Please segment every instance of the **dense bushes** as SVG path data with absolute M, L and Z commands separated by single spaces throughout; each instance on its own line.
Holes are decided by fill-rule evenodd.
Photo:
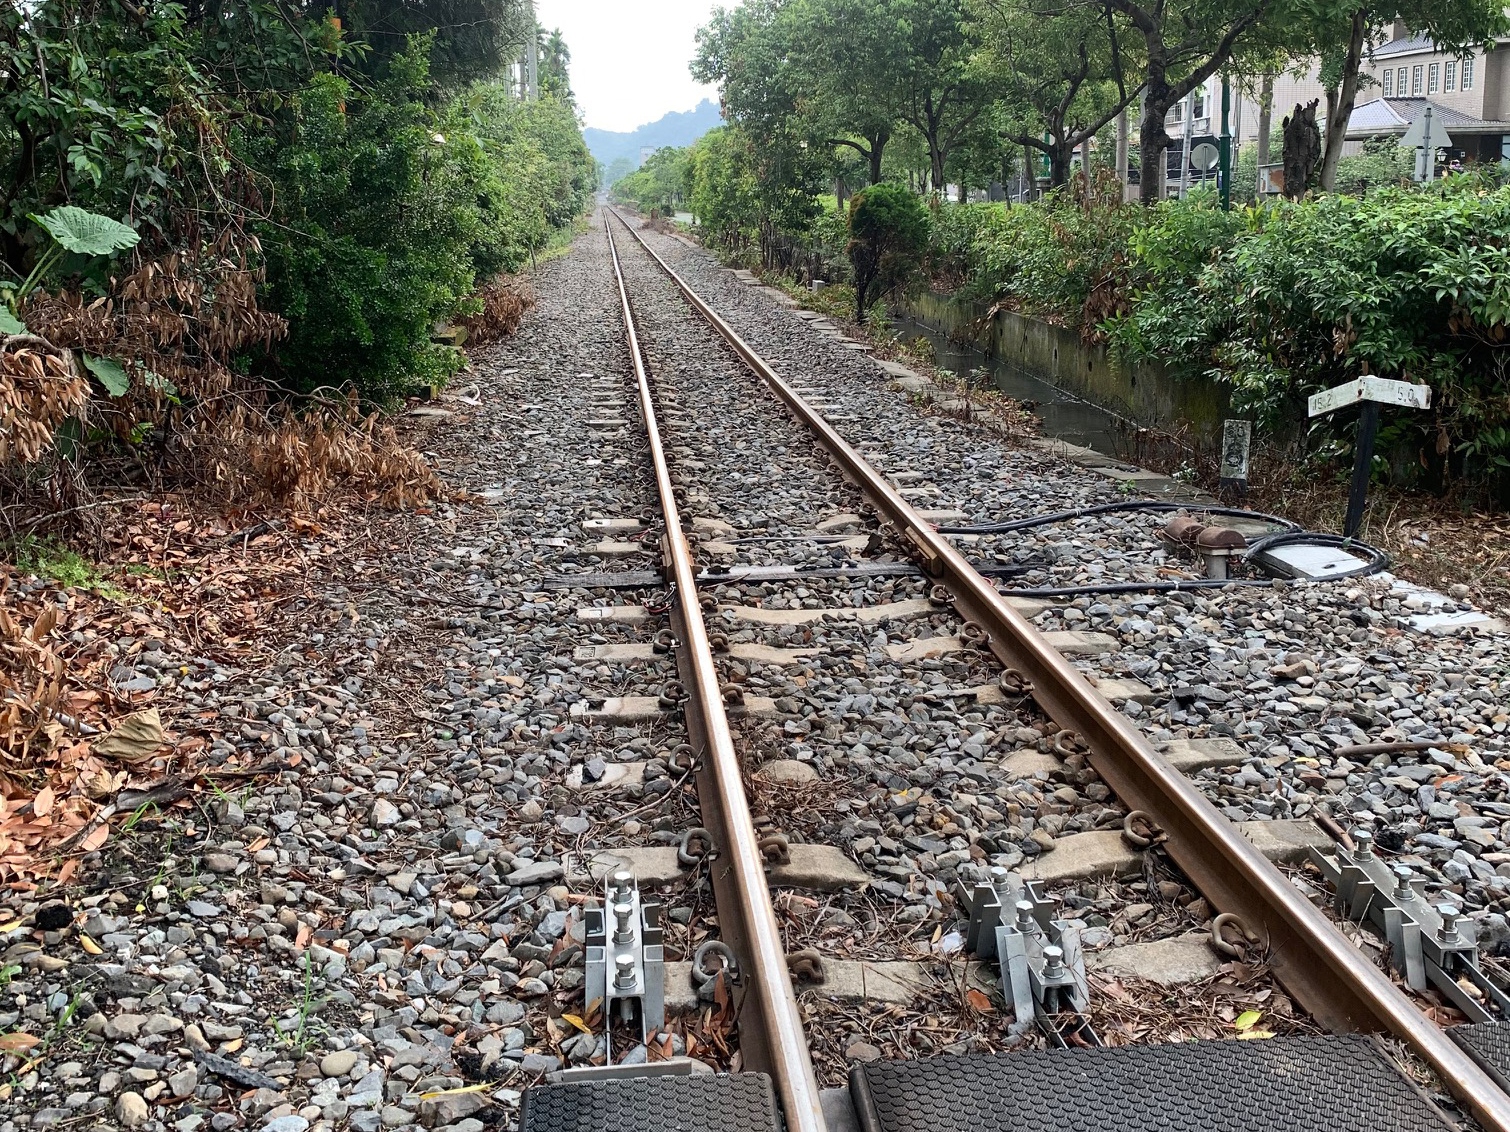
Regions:
M 1429 384 L 1435 393 L 1432 411 L 1395 417 L 1396 427 L 1414 437 L 1421 463 L 1438 483 L 1455 475 L 1504 487 L 1510 483 L 1510 261 L 1510 188 L 1486 186 L 1475 178 L 1457 177 L 1424 191 L 1381 190 L 1363 199 L 1337 195 L 1249 210 L 1236 237 L 1208 245 L 1209 260 L 1193 278 L 1162 272 L 1139 251 L 1141 287 L 1134 295 L 1130 314 L 1113 325 L 1115 341 L 1130 354 L 1162 359 L 1180 373 L 1203 373 L 1232 385 L 1236 404 L 1274 426 L 1299 418 L 1301 401 L 1308 394 L 1368 373 Z
M 1131 357 L 1158 360 L 1176 377 L 1201 375 L 1232 386 L 1235 410 L 1252 415 L 1273 431 L 1295 433 L 1307 395 L 1367 373 L 1430 384 L 1435 398 L 1430 413 L 1399 414 L 1390 423 L 1394 439 L 1410 449 L 1425 480 L 1440 487 L 1455 478 L 1490 487 L 1503 498 L 1510 489 L 1510 212 L 1510 189 L 1486 178 L 1459 176 L 1425 189 L 1372 188 L 1365 198 L 1334 195 L 1223 212 L 1209 193 L 1142 209 L 1078 183 L 1034 206 L 946 206 L 933 209 L 929 267 L 937 281 L 959 281 L 967 294 L 1071 326 Z M 1359 156 L 1388 169 L 1396 155 L 1381 151 Z M 1347 428 L 1345 417 L 1318 425 L 1323 431 Z
M 0 65 L 11 79 L 0 92 L 0 253 L 13 278 L 24 278 L 39 259 L 40 233 L 27 217 L 65 201 L 125 221 L 141 234 L 140 246 L 109 261 L 68 258 L 45 274 L 43 288 L 94 297 L 110 294 L 112 282 L 149 262 L 193 263 L 208 302 L 226 293 L 216 281 L 226 263 L 260 286 L 240 294 L 244 301 L 288 320 L 287 334 L 235 355 L 240 374 L 294 388 L 347 380 L 374 399 L 433 381 L 455 365 L 455 356 L 430 342 L 433 323 L 471 313 L 475 288 L 499 272 L 517 270 L 585 208 L 596 177 L 569 102 L 553 99 L 523 105 L 496 83 L 473 81 L 496 61 L 527 11 L 517 0 L 488 0 L 486 21 L 422 33 L 438 6 L 411 5 L 406 17 L 421 34 L 373 43 L 347 38 L 323 5 L 292 0 L 228 0 L 215 6 L 136 5 L 125 0 L 41 0 L 0 12 Z M 354 0 L 346 26 L 362 28 L 385 22 L 383 0 Z M 216 351 L 195 346 L 186 360 L 221 359 Z M 213 321 L 206 312 L 182 312 L 194 327 Z
M 848 250 L 854 273 L 857 320 L 862 319 L 874 295 L 891 293 L 906 285 L 916 273 L 927 247 L 929 228 L 927 213 L 917 196 L 905 186 L 888 183 L 871 185 L 855 195 L 850 201 Z
M 384 79 L 362 92 L 337 75 L 318 75 L 292 100 L 286 137 L 268 143 L 267 166 L 282 189 L 272 221 L 258 228 L 269 266 L 270 302 L 290 320 L 290 334 L 273 359 L 279 373 L 295 386 L 351 382 L 374 398 L 440 380 L 459 364 L 454 350 L 429 341 L 434 322 L 472 313 L 468 298 L 493 274 L 519 269 L 584 207 L 592 189 L 591 170 L 569 110 L 552 103 L 520 104 L 497 86 L 480 87 L 433 110 L 426 102 L 429 87 L 424 50 L 396 57 Z

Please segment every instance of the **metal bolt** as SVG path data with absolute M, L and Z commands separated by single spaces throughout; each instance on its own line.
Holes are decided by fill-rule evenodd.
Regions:
M 1044 962 L 1044 979 L 1053 980 L 1063 977 L 1066 969 L 1063 964 L 1063 950 L 1057 946 L 1050 945 L 1043 948 L 1042 954 Z
M 1020 933 L 1027 934 L 1036 933 L 1038 927 L 1034 914 L 1034 906 L 1032 902 L 1025 900 L 1020 900 L 1015 903 L 1016 915 L 1015 926 Z
M 621 955 L 615 958 L 615 974 L 614 987 L 619 990 L 631 990 L 636 986 L 635 958 L 629 955 Z
M 1372 834 L 1366 830 L 1359 830 L 1352 834 L 1355 846 L 1354 857 L 1355 861 L 1367 861 L 1373 859 L 1373 845 L 1374 839 Z
M 611 881 L 612 889 L 615 902 L 627 901 L 631 898 L 633 883 L 633 874 L 626 870 L 619 870 L 612 874 Z
M 994 866 L 989 870 L 990 884 L 999 893 L 1006 888 L 1010 873 L 1007 868 L 1000 866 Z
M 614 939 L 615 943 L 627 943 L 633 939 L 632 919 L 633 911 L 633 905 L 629 903 L 619 903 L 614 905 L 613 910 L 616 921 Z
M 1407 896 L 1411 894 L 1410 884 L 1414 874 L 1413 870 L 1408 866 L 1402 865 L 1394 865 L 1391 871 L 1393 876 L 1396 892 L 1402 896 Z
M 1437 905 L 1435 909 L 1442 922 L 1437 937 L 1444 943 L 1457 941 L 1458 937 L 1456 922 L 1459 911 L 1457 907 L 1447 903 L 1442 903 Z

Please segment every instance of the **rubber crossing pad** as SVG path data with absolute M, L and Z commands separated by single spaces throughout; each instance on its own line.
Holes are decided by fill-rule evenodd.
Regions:
M 781 1132 L 771 1079 L 763 1073 L 672 1075 L 539 1086 L 523 1093 L 519 1132 Z
M 1397 1071 L 1374 1042 L 1362 1034 L 1180 1043 L 1071 1050 L 1045 1050 L 861 1064 L 850 1072 L 851 1093 L 863 1132 L 1252 1132 L 1445 1132 L 1456 1127 Z
M 1487 1022 L 1455 1026 L 1447 1031 L 1448 1035 L 1493 1078 L 1502 1090 L 1510 1093 L 1510 1025 L 1493 1022 Z

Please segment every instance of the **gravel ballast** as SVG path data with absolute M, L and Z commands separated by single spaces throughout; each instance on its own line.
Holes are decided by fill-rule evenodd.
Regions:
M 444 1128 L 472 1132 L 510 1121 L 520 1090 L 552 1069 L 602 1060 L 604 1039 L 582 1000 L 586 856 L 621 847 L 672 849 L 700 819 L 691 777 L 675 755 L 687 735 L 675 711 L 633 720 L 600 714 L 631 697 L 655 700 L 676 676 L 671 656 L 646 648 L 666 626 L 667 593 L 653 581 L 607 587 L 604 573 L 658 572 L 660 531 L 604 235 L 596 226 L 538 273 L 539 304 L 516 337 L 475 358 L 476 398 L 444 398 L 410 424 L 442 476 L 466 498 L 377 519 L 333 555 L 306 531 L 314 597 L 265 627 L 274 662 L 245 668 L 152 648 L 120 680 L 148 680 L 170 729 L 229 720 L 205 757 L 254 756 L 285 768 L 150 815 L 86 860 L 60 914 L 15 898 L 0 981 L 0 1032 L 35 1035 L 36 1045 L 6 1053 L 0 1132 L 56 1126 L 270 1132 Z M 858 959 L 961 961 L 953 886 L 992 864 L 1024 869 L 1053 858 L 1071 836 L 1121 828 L 1122 809 L 1029 699 L 1000 693 L 991 655 L 957 642 L 963 627 L 801 430 L 695 316 L 625 233 L 618 240 L 701 565 L 720 568 L 873 564 L 890 572 L 708 583 L 723 675 L 745 694 L 734 720 L 757 818 L 794 842 L 838 847 L 868 882 L 776 887 L 787 947 Z M 1191 774 L 1234 821 L 1304 820 L 1318 809 L 1374 828 L 1379 842 L 1464 906 L 1489 945 L 1510 944 L 1510 816 L 1506 636 L 1480 629 L 1430 634 L 1409 628 L 1412 598 L 1373 578 L 1334 583 L 1022 603 L 1043 631 L 1102 634 L 1075 660 L 1156 743 L 1230 739 L 1234 757 Z M 984 522 L 1123 499 L 1111 478 L 919 405 L 869 358 L 809 325 L 683 242 L 646 232 L 659 252 L 922 508 Z M 963 544 L 974 558 L 1019 571 L 1007 587 L 1140 580 L 1195 570 L 1155 537 L 1166 516 L 1123 512 Z M 1154 871 L 1055 884 L 1094 952 L 1200 929 L 1210 911 L 1179 877 Z M 921 1041 L 806 989 L 826 1080 L 857 1059 L 1007 1043 L 1005 1021 L 967 1012 L 956 987 L 919 996 L 947 1025 Z M 704 869 L 661 884 L 669 955 L 682 959 L 718 926 Z M 728 1067 L 697 1017 L 673 1023 L 663 1047 Z M 1340 748 L 1392 740 L 1441 742 L 1428 750 L 1347 757 Z M 615 1052 L 643 1060 L 646 1048 L 614 1036 Z

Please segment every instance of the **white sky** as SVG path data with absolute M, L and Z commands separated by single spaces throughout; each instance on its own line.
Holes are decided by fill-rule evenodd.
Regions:
M 717 99 L 716 88 L 694 83 L 687 66 L 694 52 L 694 32 L 707 21 L 716 4 L 713 0 L 536 0 L 537 17 L 543 30 L 560 29 L 571 53 L 571 85 L 588 126 L 625 132 L 657 119 L 667 112 L 692 110 L 703 97 Z M 733 6 L 738 0 L 724 0 L 724 6 Z

